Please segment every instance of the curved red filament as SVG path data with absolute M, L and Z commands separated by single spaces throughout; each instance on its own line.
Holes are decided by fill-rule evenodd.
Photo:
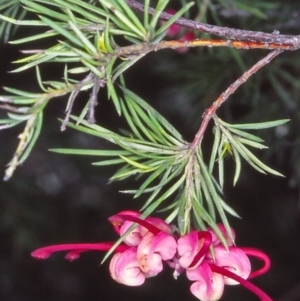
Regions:
M 110 219 L 108 219 L 114 226 L 116 225 L 124 223 L 124 221 L 131 221 L 136 223 L 144 227 L 155 235 L 156 235 L 163 230 L 156 227 L 150 223 L 145 220 L 139 218 L 135 216 L 129 215 L 125 215 L 122 214 L 118 215 L 114 215 L 108 218 Z
M 262 301 L 273 301 L 266 293 L 256 286 L 250 282 L 237 275 L 230 271 L 224 268 L 223 268 L 211 263 L 209 263 L 209 265 L 212 271 L 214 272 L 230 278 L 238 282 L 245 287 L 251 291 L 258 296 L 261 300 Z
M 80 255 L 80 253 L 88 251 L 107 251 L 113 246 L 114 242 L 108 242 L 104 243 L 84 244 L 68 244 L 54 245 L 40 248 L 31 253 L 31 256 L 38 259 L 47 259 L 52 253 L 62 251 L 71 251 L 66 254 L 66 259 L 71 260 L 77 259 Z M 124 245 L 120 245 L 116 248 L 116 252 L 123 252 L 129 248 L 128 246 Z
M 251 273 L 248 278 L 249 279 L 259 276 L 267 272 L 269 269 L 271 265 L 270 259 L 269 258 L 266 254 L 261 251 L 257 249 L 251 248 L 239 248 L 242 250 L 248 255 L 255 257 L 260 260 L 263 261 L 264 265 L 263 267 L 258 270 Z

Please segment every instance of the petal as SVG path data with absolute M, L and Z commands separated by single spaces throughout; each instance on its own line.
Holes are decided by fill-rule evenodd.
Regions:
M 118 214 L 110 217 L 109 220 L 113 225 L 123 225 L 125 221 L 128 221 L 139 224 L 141 226 L 145 227 L 146 229 L 154 234 L 158 234 L 161 230 L 147 221 L 147 220 L 139 218 L 139 216 L 131 215 Z
M 182 237 L 178 241 L 178 253 L 181 257 L 179 260 L 179 264 L 184 268 L 195 268 L 202 262 L 208 251 L 211 244 L 211 234 L 207 231 L 194 231 Z
M 150 247 L 149 255 L 156 253 L 160 255 L 163 261 L 164 260 L 168 260 L 172 259 L 175 255 L 177 248 L 177 244 L 175 239 L 171 236 L 162 231 L 157 235 L 154 238 L 151 244 L 151 249 Z
M 140 269 L 137 261 L 137 257 L 136 248 L 130 248 L 122 253 L 117 253 L 111 258 L 109 269 L 111 277 L 117 282 L 125 285 L 132 286 L 138 286 L 143 284 L 145 280 L 145 276 Z
M 215 264 L 228 270 L 239 276 L 244 279 L 247 279 L 250 274 L 251 270 L 251 266 L 250 261 L 248 257 L 245 252 L 240 249 L 236 247 L 229 247 L 229 252 L 222 246 L 218 246 L 214 248 L 215 256 Z M 240 283 L 228 277 L 224 277 L 225 284 L 230 285 L 235 285 Z M 209 258 L 212 255 L 208 255 Z
M 224 284 L 225 286 L 224 278 L 222 275 L 215 273 L 213 273 L 213 274 L 212 282 L 213 292 L 209 300 L 211 301 L 215 301 L 219 300 L 222 296 L 224 291 Z
M 127 215 L 122 213 L 110 217 L 109 220 L 114 226 L 116 228 L 117 226 L 119 230 L 116 230 L 121 236 L 125 234 L 128 229 L 135 223 L 139 225 L 123 240 L 128 245 L 132 246 L 136 246 L 140 243 L 140 238 L 144 236 L 146 233 L 150 232 L 156 235 L 163 231 L 167 233 L 171 233 L 171 228 L 164 220 L 157 218 L 149 217 L 145 219 L 141 219 L 137 214 L 133 212 L 133 213 Z
M 149 260 L 149 256 L 148 256 L 151 245 L 152 242 L 154 238 L 154 234 L 150 232 L 148 232 L 143 238 L 137 249 L 137 259 L 140 267 L 143 272 L 148 274 L 148 277 L 155 276 L 162 271 L 163 267 L 161 258 L 158 255 L 154 256 L 152 256 Z
M 179 263 L 183 268 L 188 268 L 196 255 L 199 249 L 199 243 L 197 231 L 192 231 L 192 232 L 179 238 L 177 242 L 177 248 L 179 256 L 180 256 Z
M 136 216 L 140 216 L 140 213 L 135 211 L 127 210 L 126 211 L 122 211 L 117 214 L 110 217 L 108 219 L 112 224 L 116 232 L 116 233 L 120 235 L 120 227 L 123 225 L 124 221 L 124 220 L 119 218 L 118 216 L 121 215 Z
M 186 275 L 189 280 L 194 281 L 200 280 L 207 283 L 207 285 L 208 289 L 210 285 L 209 285 L 211 277 L 212 277 L 212 272 L 207 262 L 201 262 L 203 263 L 196 268 L 192 269 L 187 269 L 186 271 Z
M 146 277 L 153 277 L 163 270 L 162 260 L 168 260 L 172 259 L 175 255 L 177 246 L 175 239 L 171 236 L 162 231 L 159 234 L 155 235 L 153 233 L 149 232 L 144 236 L 139 245 L 137 251 L 137 256 L 140 268 L 145 273 L 147 273 Z
M 135 227 L 124 239 L 123 242 L 129 246 L 136 246 L 140 243 L 141 239 L 141 235 L 139 229 L 139 227 Z M 120 228 L 120 236 L 124 235 L 129 228 L 135 223 L 130 221 L 125 221 L 121 227 Z
M 224 281 L 223 276 L 212 272 L 210 268 L 206 262 L 204 262 L 195 269 L 190 270 L 188 269 L 186 273 L 189 280 L 197 280 L 191 285 L 190 290 L 192 294 L 202 301 L 215 301 L 220 299 L 223 294 L 224 288 Z

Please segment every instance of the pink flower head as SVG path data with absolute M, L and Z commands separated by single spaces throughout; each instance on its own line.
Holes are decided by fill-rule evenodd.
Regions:
M 133 223 L 139 223 L 138 231 L 141 237 L 140 241 L 137 247 L 137 259 L 140 269 L 144 273 L 146 277 L 151 277 L 155 276 L 162 271 L 163 267 L 162 262 L 173 258 L 176 252 L 177 246 L 176 240 L 170 235 L 171 229 L 169 225 L 162 220 L 155 218 L 150 217 L 144 220 L 143 220 L 136 216 L 130 215 L 119 214 L 110 218 L 109 220 L 114 223 L 119 222 L 129 221 Z
M 170 260 L 174 257 L 177 249 L 177 242 L 171 234 L 171 227 L 164 221 L 157 218 L 149 217 L 145 220 L 139 218 L 140 214 L 134 211 L 124 211 L 109 218 L 109 220 L 113 225 L 116 232 L 121 236 L 134 224 L 138 226 L 134 229 L 124 238 L 123 243 L 116 247 L 115 252 L 110 263 L 109 270 L 112 278 L 116 281 L 124 285 L 135 286 L 143 284 L 146 278 L 156 276 L 163 268 L 163 261 Z M 71 260 L 78 259 L 83 252 L 90 251 L 108 251 L 114 244 L 114 242 L 105 242 L 107 243 L 84 244 L 65 244 L 49 246 L 38 249 L 31 253 L 32 257 L 39 259 L 47 259 L 52 253 L 60 251 L 68 251 L 64 259 Z
M 270 268 L 270 262 L 267 255 L 258 250 L 246 248 L 238 248 L 233 246 L 235 237 L 235 232 L 231 229 L 233 238 L 230 238 L 223 225 L 217 225 L 224 236 L 229 246 L 227 250 L 211 229 L 207 231 L 194 231 L 178 239 L 178 258 L 173 258 L 175 270 L 174 275 L 177 277 L 182 270 L 186 270 L 187 278 L 193 282 L 190 288 L 192 294 L 202 301 L 212 301 L 219 300 L 222 296 L 225 284 L 228 285 L 241 284 L 250 290 L 258 296 L 264 301 L 271 301 L 271 298 L 262 291 L 247 280 L 265 273 Z M 264 266 L 260 269 L 251 273 L 251 264 L 248 255 L 254 256 L 264 262 Z M 208 249 L 213 245 L 213 253 Z
M 248 279 L 256 277 L 266 272 L 270 266 L 270 260 L 265 254 L 258 250 L 250 248 L 239 248 L 234 246 L 235 233 L 232 229 L 232 239 L 227 233 L 223 225 L 218 225 L 228 244 L 227 250 L 212 230 L 204 231 L 193 231 L 181 237 L 176 241 L 171 228 L 166 222 L 158 218 L 150 217 L 141 220 L 140 213 L 133 211 L 123 211 L 109 218 L 117 234 L 124 237 L 123 243 L 117 246 L 110 262 L 109 269 L 111 277 L 117 282 L 129 286 L 138 286 L 143 284 L 146 278 L 153 277 L 162 271 L 164 262 L 174 269 L 174 279 L 186 270 L 187 278 L 193 282 L 190 287 L 191 293 L 202 301 L 215 301 L 221 298 L 225 285 L 241 284 L 253 292 L 264 301 L 273 301 L 263 291 L 248 281 Z M 47 259 L 53 252 L 66 251 L 65 259 L 70 260 L 78 259 L 83 252 L 90 251 L 107 251 L 113 246 L 115 242 L 104 242 L 106 243 L 82 244 L 68 244 L 54 245 L 40 248 L 30 254 L 35 258 L 40 259 Z M 248 256 L 253 256 L 264 262 L 263 267 L 251 273 L 251 265 Z

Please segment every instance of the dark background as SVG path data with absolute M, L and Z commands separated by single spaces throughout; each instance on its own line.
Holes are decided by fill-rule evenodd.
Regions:
M 108 262 L 99 267 L 103 254 L 90 252 L 82 255 L 80 260 L 71 263 L 64 260 L 62 254 L 57 254 L 44 261 L 37 261 L 31 258 L 30 251 L 45 245 L 72 242 L 98 242 L 112 240 L 115 235 L 106 218 L 122 209 L 138 209 L 142 206 L 141 199 L 133 200 L 128 196 L 118 193 L 119 190 L 137 187 L 135 180 L 107 184 L 109 177 L 113 175 L 114 168 L 101 168 L 89 165 L 99 158 L 60 155 L 48 152 L 49 148 L 64 147 L 100 149 L 112 147 L 106 142 L 69 129 L 61 133 L 58 118 L 63 118 L 66 102 L 64 98 L 52 100 L 47 108 L 42 134 L 28 160 L 18 168 L 10 182 L 0 182 L 0 299 L 6 301 L 41 300 L 46 301 L 129 300 L 196 300 L 189 292 L 189 283 L 183 274 L 176 282 L 172 277 L 172 270 L 167 267 L 161 275 L 146 281 L 142 287 L 126 287 L 115 283 L 108 274 Z M 277 301 L 300 301 L 300 283 L 299 236 L 300 232 L 298 159 L 299 86 L 283 80 L 277 73 L 282 70 L 294 77 L 297 83 L 300 74 L 299 51 L 294 53 L 284 53 L 247 82 L 219 111 L 220 116 L 229 122 L 257 122 L 279 118 L 292 118 L 291 122 L 286 127 L 262 131 L 261 135 L 265 139 L 271 150 L 257 152 L 258 157 L 287 177 L 281 178 L 270 175 L 262 175 L 252 169 L 243 161 L 243 174 L 234 190 L 231 185 L 232 179 L 231 171 L 233 163 L 230 158 L 226 163 L 229 169 L 225 192 L 230 204 L 242 216 L 242 220 L 230 218 L 230 222 L 237 234 L 237 245 L 263 249 L 272 259 L 272 269 L 265 275 L 253 281 Z M 199 126 L 204 109 L 242 73 L 241 68 L 230 49 L 193 49 L 182 55 L 172 51 L 150 54 L 125 74 L 128 87 L 151 104 L 172 122 L 188 141 L 192 140 Z M 266 22 L 251 17 L 220 17 L 224 25 L 271 31 L 278 28 L 284 33 L 297 33 L 295 24 L 289 27 L 284 25 L 300 18 L 295 8 L 287 4 L 276 9 L 277 15 Z M 19 57 L 18 47 L 1 45 L 0 84 L 39 92 L 33 70 L 17 74 L 6 73 L 14 68 L 9 62 Z M 22 131 L 22 125 L 16 128 L 0 132 L 0 169 L 4 175 L 5 166 L 11 158 L 18 143 L 17 135 Z M 116 114 L 104 91 L 100 93 L 96 120 L 114 131 L 125 124 Z M 258 300 L 254 295 L 241 286 L 226 287 L 223 301 Z M 266 51 L 240 51 L 239 56 L 248 68 L 267 53 Z M 43 76 L 48 79 L 61 76 L 55 65 L 48 65 L 42 69 Z M 83 95 L 76 101 L 75 114 L 83 107 L 87 95 Z M 205 146 L 208 153 L 211 143 L 211 128 L 206 131 Z M 29 33 L 24 29 L 18 32 L 18 37 Z M 272 82 L 272 73 L 278 83 Z

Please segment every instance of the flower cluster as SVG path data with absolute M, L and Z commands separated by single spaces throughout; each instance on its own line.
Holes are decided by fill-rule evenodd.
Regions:
M 130 286 L 142 285 L 146 278 L 153 277 L 162 271 L 164 262 L 173 269 L 175 280 L 181 273 L 185 272 L 188 279 L 193 282 L 190 288 L 192 294 L 202 301 L 210 301 L 219 300 L 223 293 L 225 285 L 242 284 L 265 301 L 272 300 L 261 290 L 247 280 L 260 275 L 269 270 L 270 262 L 267 256 L 259 250 L 248 248 L 236 248 L 233 241 L 235 234 L 233 230 L 230 238 L 223 225 L 219 225 L 220 230 L 227 241 L 228 248 L 224 247 L 214 232 L 210 228 L 206 231 L 193 231 L 186 235 L 180 237 L 172 231 L 172 227 L 159 218 L 149 217 L 145 219 L 140 219 L 140 213 L 133 211 L 124 211 L 108 218 L 118 235 L 122 236 L 127 233 L 122 244 L 118 245 L 110 262 L 109 270 L 112 278 L 119 283 Z M 105 243 L 85 244 L 67 244 L 48 246 L 35 250 L 31 255 L 38 259 L 47 259 L 53 252 L 62 251 L 68 251 L 65 257 L 68 261 L 78 259 L 82 252 L 94 250 L 101 251 L 107 251 L 113 246 L 114 242 Z M 263 268 L 251 273 L 251 266 L 248 255 L 254 256 L 264 262 Z

